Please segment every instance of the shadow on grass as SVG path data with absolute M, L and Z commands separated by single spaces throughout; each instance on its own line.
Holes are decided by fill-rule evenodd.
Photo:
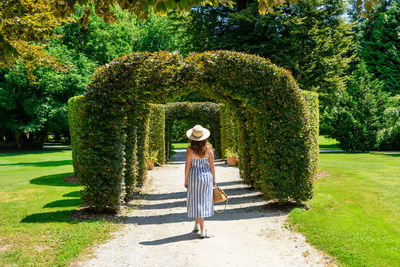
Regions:
M 58 200 L 48 203 L 45 206 L 44 204 L 44 208 L 62 207 L 73 207 L 81 205 L 82 203 L 81 199 L 77 198 L 79 199 L 66 199 Z
M 39 185 L 56 186 L 72 187 L 76 187 L 80 186 L 80 185 L 69 183 L 62 181 L 61 178 L 72 174 L 74 173 L 59 173 L 61 174 L 56 174 L 43 176 L 30 180 L 30 183 L 33 184 Z
M 22 162 L 18 163 L 4 164 L 0 164 L 0 166 L 26 166 L 45 167 L 55 167 L 59 166 L 72 165 L 72 160 L 64 160 L 60 161 L 50 161 L 32 162 L 28 162 L 24 163 Z
M 63 195 L 63 197 L 75 197 L 80 198 L 80 196 L 81 198 L 80 191 L 72 191 L 74 192 L 70 192 Z
M 341 150 L 341 148 L 340 148 L 335 144 L 327 144 L 325 145 L 319 145 L 319 149 L 323 149 L 336 150 Z
M 72 219 L 71 218 L 71 214 L 76 210 L 62 210 L 64 211 L 47 212 L 32 214 L 28 216 L 21 220 L 22 223 L 39 223 L 58 222 L 70 222 L 74 220 Z
M 374 154 L 382 155 L 383 156 L 396 157 L 400 157 L 400 152 L 396 153 L 385 152 L 383 151 L 381 152 L 374 152 Z
M 67 150 L 61 149 L 43 149 L 41 150 L 0 150 L 0 157 L 20 156 L 23 155 L 36 155 L 52 153 L 59 152 L 63 152 Z

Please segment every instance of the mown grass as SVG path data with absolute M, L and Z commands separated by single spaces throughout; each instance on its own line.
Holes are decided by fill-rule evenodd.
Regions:
M 186 149 L 189 145 L 189 143 L 172 143 L 173 150 L 174 149 Z
M 81 203 L 79 192 L 83 187 L 61 181 L 62 177 L 72 174 L 72 166 L 71 151 L 53 151 L 18 153 L 0 153 L 0 266 L 63 266 L 79 255 L 88 247 L 109 237 L 109 233 L 117 229 L 119 224 L 97 219 L 86 221 L 79 221 L 71 219 L 71 214 Z
M 328 172 L 328 176 L 319 178 L 314 184 L 314 198 L 308 202 L 312 210 L 294 209 L 289 215 L 290 220 L 300 232 L 305 234 L 309 242 L 336 257 L 341 264 L 348 266 L 400 266 L 400 154 L 390 153 L 373 153 L 361 154 L 339 153 L 320 153 L 320 168 Z
M 332 139 L 325 136 L 320 135 L 319 138 L 319 149 L 336 150 L 341 150 L 341 149 L 338 145 L 339 142 L 335 139 Z

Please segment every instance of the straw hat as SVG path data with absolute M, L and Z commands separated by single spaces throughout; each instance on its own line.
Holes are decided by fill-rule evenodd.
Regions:
M 187 131 L 186 134 L 189 139 L 196 141 L 201 141 L 207 139 L 210 135 L 210 131 L 200 125 L 195 125 L 195 126 Z

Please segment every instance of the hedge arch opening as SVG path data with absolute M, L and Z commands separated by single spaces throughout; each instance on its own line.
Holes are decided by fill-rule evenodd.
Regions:
M 70 114 L 74 169 L 84 188 L 81 194 L 83 201 L 88 205 L 98 210 L 117 210 L 132 193 L 134 188 L 142 185 L 146 175 L 146 162 L 148 147 L 150 103 L 166 103 L 174 96 L 190 91 L 197 91 L 223 105 L 236 118 L 239 143 L 239 163 L 240 173 L 245 182 L 259 189 L 266 199 L 291 200 L 298 202 L 312 198 L 312 181 L 317 169 L 318 159 L 318 101 L 315 93 L 307 93 L 300 90 L 290 72 L 273 64 L 268 60 L 258 56 L 228 51 L 216 52 L 193 53 L 184 59 L 180 54 L 167 52 L 147 53 L 136 53 L 119 58 L 97 69 L 85 95 L 70 99 Z M 307 105 L 306 99 L 311 100 Z
M 215 149 L 216 157 L 222 157 L 221 148 L 221 133 L 220 112 L 218 103 L 208 102 L 172 102 L 165 104 L 165 144 L 166 158 L 169 159 L 170 155 L 171 143 L 172 127 L 175 121 L 183 119 L 190 118 L 198 121 L 198 124 L 204 124 L 203 122 L 207 121 L 210 125 L 210 130 L 212 134 L 209 139 L 211 140 Z

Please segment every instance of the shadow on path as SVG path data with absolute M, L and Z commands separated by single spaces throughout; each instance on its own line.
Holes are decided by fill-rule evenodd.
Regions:
M 198 233 L 192 232 L 190 233 L 188 233 L 176 236 L 173 236 L 161 239 L 150 241 L 145 241 L 139 242 L 139 244 L 144 245 L 161 245 L 169 243 L 173 243 L 178 242 L 191 240 L 200 239 Z
M 244 220 L 262 217 L 271 217 L 280 216 L 289 212 L 290 211 L 283 211 L 272 209 L 270 204 L 266 204 L 262 205 L 246 207 L 239 208 L 227 209 L 221 214 L 215 213 L 215 215 L 205 219 L 211 221 L 215 221 Z M 191 221 L 193 220 L 189 218 L 188 219 L 186 211 L 181 213 L 173 213 L 160 215 L 142 216 L 132 216 L 128 217 L 125 221 L 126 224 L 132 224 L 145 225 L 160 224 L 177 223 Z

